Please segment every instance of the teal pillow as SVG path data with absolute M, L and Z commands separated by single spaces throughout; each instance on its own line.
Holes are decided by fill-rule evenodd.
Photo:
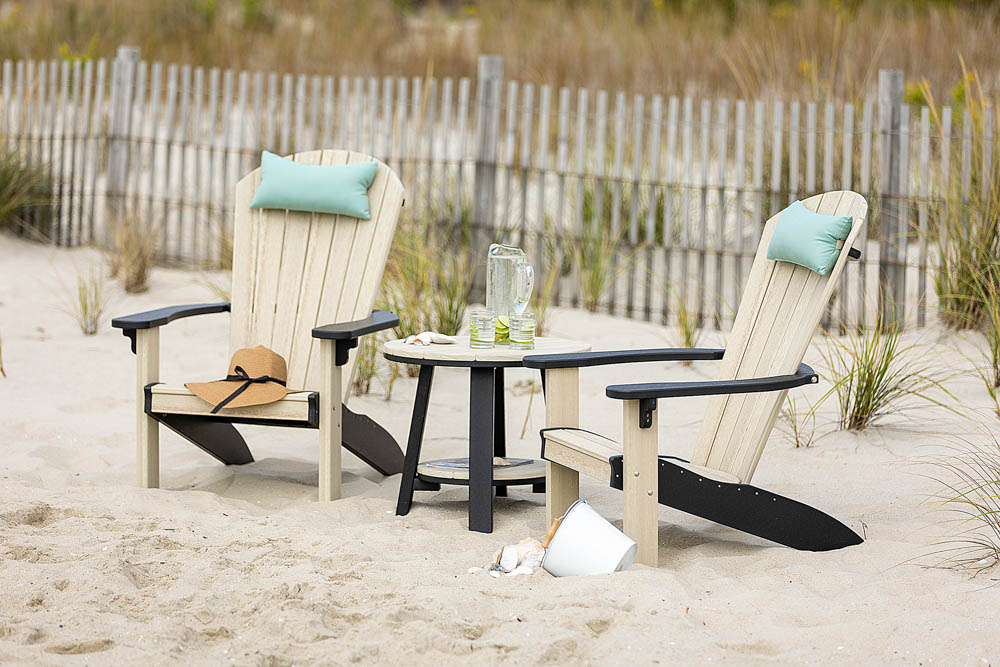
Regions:
M 378 163 L 370 162 L 331 166 L 304 164 L 285 159 L 268 151 L 263 151 L 261 163 L 261 182 L 250 205 L 250 209 L 282 209 L 347 215 L 366 220 L 370 219 L 370 207 L 367 191 L 374 179 Z
M 845 241 L 852 227 L 852 217 L 823 215 L 811 211 L 798 201 L 794 201 L 780 216 L 776 224 L 768 247 L 767 258 L 771 260 L 786 261 L 805 267 L 821 275 L 825 275 L 833 268 L 841 252 L 837 245 L 838 241 Z

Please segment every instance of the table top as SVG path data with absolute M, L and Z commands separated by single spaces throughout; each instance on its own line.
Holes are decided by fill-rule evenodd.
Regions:
M 566 339 L 550 337 L 536 337 L 534 350 L 520 350 L 512 349 L 508 346 L 498 346 L 487 349 L 474 349 L 469 347 L 469 336 L 457 336 L 455 344 L 433 344 L 428 346 L 407 344 L 401 339 L 387 341 L 381 348 L 382 353 L 388 360 L 421 365 L 452 366 L 506 367 L 521 366 L 521 360 L 526 356 L 544 354 L 560 354 L 590 351 L 591 347 L 588 343 Z

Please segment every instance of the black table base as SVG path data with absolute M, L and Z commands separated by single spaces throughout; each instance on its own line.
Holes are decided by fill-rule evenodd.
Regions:
M 406 515 L 410 511 L 414 490 L 438 490 L 441 484 L 469 485 L 469 530 L 490 533 L 493 529 L 493 495 L 506 496 L 508 485 L 531 485 L 534 492 L 545 492 L 544 477 L 509 480 L 493 480 L 493 456 L 506 457 L 506 447 L 504 389 L 504 367 L 484 366 L 470 366 L 469 480 L 432 477 L 417 474 L 434 369 L 432 364 L 421 365 L 411 421 L 396 511 L 396 515 Z

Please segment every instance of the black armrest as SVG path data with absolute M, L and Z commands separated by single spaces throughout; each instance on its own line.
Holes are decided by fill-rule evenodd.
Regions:
M 526 356 L 523 360 L 524 367 L 543 369 L 574 368 L 630 363 L 668 361 L 720 360 L 725 353 L 725 349 L 703 348 L 661 348 L 658 349 L 624 350 Z
M 689 382 L 645 383 L 610 385 L 606 389 L 606 395 L 611 398 L 627 400 L 640 400 L 675 397 L 766 392 L 783 390 L 818 382 L 818 377 L 810 366 L 802 363 L 795 374 L 760 378 Z
M 141 329 L 157 328 L 178 319 L 199 315 L 224 312 L 229 312 L 232 306 L 228 301 L 219 303 L 183 305 L 167 307 L 121 317 L 114 318 L 111 323 L 112 327 L 123 329 L 123 335 L 130 339 L 132 352 L 136 353 L 136 330 Z
M 114 318 L 111 323 L 112 327 L 128 330 L 153 328 L 165 325 L 177 319 L 204 314 L 224 312 L 229 312 L 232 306 L 228 301 L 220 303 L 184 305 L 167 307 L 121 317 Z
M 371 316 L 364 319 L 343 323 L 329 324 L 312 329 L 312 337 L 320 339 L 331 339 L 336 341 L 335 364 L 339 366 L 346 364 L 348 360 L 349 350 L 357 346 L 359 337 L 364 335 L 391 328 L 399 325 L 399 320 L 397 316 L 389 311 L 373 310 Z
M 340 340 L 355 339 L 363 335 L 398 326 L 399 320 L 397 316 L 389 311 L 373 310 L 370 317 L 364 319 L 343 323 L 329 324 L 314 328 L 311 333 L 314 338 Z

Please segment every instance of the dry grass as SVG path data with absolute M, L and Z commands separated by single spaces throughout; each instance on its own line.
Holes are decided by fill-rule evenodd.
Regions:
M 682 291 L 670 285 L 669 289 L 671 294 L 678 325 L 679 339 L 676 345 L 686 348 L 693 348 L 697 346 L 701 331 L 698 325 L 698 314 L 688 306 L 687 299 Z M 690 365 L 691 361 L 685 361 L 683 365 Z
M 949 527 L 948 536 L 936 544 L 936 549 L 928 555 L 934 567 L 965 570 L 977 573 L 1000 563 L 1000 444 L 995 435 L 984 428 L 982 438 L 975 440 L 956 440 L 948 446 L 949 454 L 924 459 L 921 463 L 935 471 L 925 475 L 939 484 L 938 492 L 929 499 L 944 516 L 944 524 Z
M 3 345 L 2 336 L 0 336 L 0 376 L 6 378 L 7 376 L 3 363 L 3 358 L 2 354 L 3 350 Z
M 798 402 L 790 392 L 779 412 L 777 425 L 779 430 L 793 443 L 796 448 L 802 447 L 806 448 L 811 446 L 815 439 L 816 424 L 815 411 L 811 405 L 805 414 L 800 414 Z
M 120 279 L 126 292 L 132 294 L 145 292 L 148 288 L 148 276 L 156 260 L 155 231 L 148 228 L 135 216 L 123 215 L 112 225 L 112 241 L 108 253 L 108 260 L 111 277 Z
M 75 287 L 67 309 L 78 325 L 84 335 L 93 335 L 97 333 L 104 318 L 108 303 L 107 285 L 100 271 L 94 267 L 89 270 L 78 273 Z
M 506 77 L 562 85 L 641 91 L 707 93 L 752 99 L 776 92 L 803 98 L 858 99 L 873 88 L 879 67 L 902 68 L 910 79 L 926 79 L 938 93 L 948 90 L 959 77 L 957 51 L 990 82 L 996 81 L 1000 58 L 994 37 L 1000 27 L 1000 6 L 984 2 L 903 2 L 895 0 L 804 0 L 800 2 L 764 2 L 757 0 L 719 0 L 712 2 L 569 0 L 484 0 L 466 3 L 389 0 L 172 0 L 168 2 L 131 3 L 103 0 L 21 0 L 0 18 L 0 58 L 111 57 L 120 43 L 138 44 L 148 59 L 225 67 L 316 73 L 474 76 L 479 52 L 504 55 Z

